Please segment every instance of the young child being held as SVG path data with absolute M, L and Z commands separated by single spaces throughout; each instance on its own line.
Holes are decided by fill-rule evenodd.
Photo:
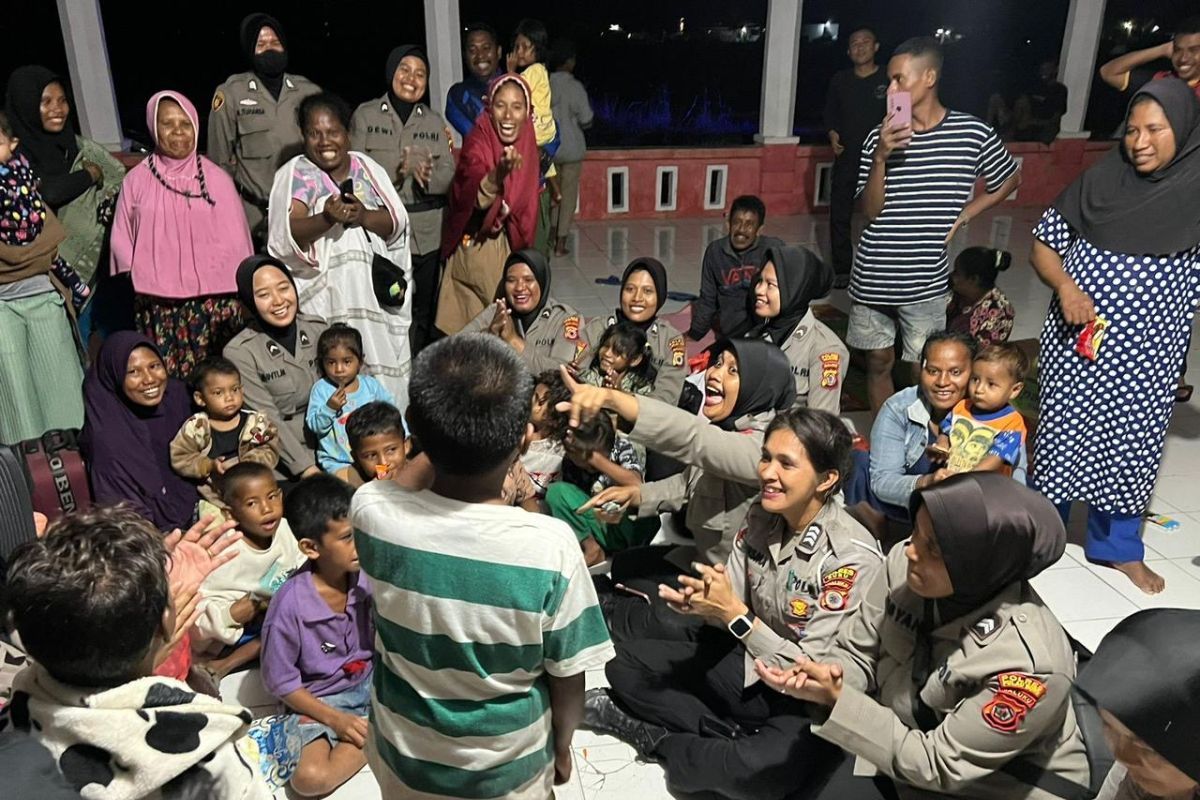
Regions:
M 43 242 L 40 246 L 54 253 L 51 263 L 51 273 L 70 292 L 73 305 L 78 312 L 91 295 L 91 290 L 75 271 L 57 254 L 57 244 L 63 240 L 64 230 L 45 204 L 38 187 L 39 181 L 24 155 L 16 152 L 20 141 L 4 111 L 0 111 L 0 244 L 23 247 L 33 246 L 48 224 L 53 228 L 49 235 L 55 239 Z
M 235 544 L 238 556 L 209 575 L 201 585 L 202 612 L 195 626 L 192 645 L 198 655 L 211 657 L 205 666 L 217 682 L 233 670 L 257 659 L 261 648 L 260 632 L 262 621 L 271 598 L 289 576 L 305 559 L 283 514 L 283 494 L 270 467 L 255 462 L 242 462 L 227 470 L 219 482 L 221 497 L 244 537 Z
M 353 488 L 331 475 L 316 475 L 303 480 L 288 496 L 285 513 L 307 561 L 275 594 L 263 624 L 261 664 L 264 686 L 301 717 L 300 729 L 302 752 L 290 785 L 296 793 L 306 796 L 327 795 L 359 771 L 367 763 L 363 750 L 367 735 L 375 628 L 372 619 L 371 586 L 360 570 L 353 532 L 348 517 Z
M 941 422 L 941 435 L 930 449 L 931 457 L 946 461 L 946 466 L 935 473 L 939 480 L 949 475 L 973 471 L 996 471 L 1011 475 L 1025 446 L 1027 433 L 1023 417 L 1010 403 L 1020 395 L 1030 366 L 1028 358 L 1020 348 L 1012 344 L 1005 343 L 987 346 L 975 356 L 967 395 Z
M 213 515 L 221 520 L 228 518 L 227 509 L 213 483 L 238 462 L 256 462 L 272 468 L 279 462 L 277 427 L 264 414 L 244 409 L 241 377 L 236 365 L 222 357 L 212 357 L 200 363 L 189 377 L 195 405 L 205 409 L 187 419 L 170 445 L 171 466 L 178 474 L 201 482 L 199 516 Z
M 549 485 L 561 478 L 564 455 L 563 441 L 568 431 L 568 415 L 556 410 L 557 403 L 569 401 L 570 395 L 558 370 L 549 370 L 536 376 L 534 390 L 531 401 L 530 423 L 532 427 L 532 434 L 527 448 L 520 459 L 533 483 L 539 498 L 544 498 Z
M 617 389 L 632 394 L 648 395 L 653 390 L 657 372 L 651 357 L 645 332 L 633 323 L 621 320 L 604 331 L 588 369 L 582 372 L 578 378 L 579 382 L 601 387 Z
M 337 471 L 335 475 L 353 488 L 357 488 L 372 480 L 393 480 L 404 471 L 411 447 L 400 412 L 393 404 L 383 401 L 373 401 L 362 406 L 350 414 L 346 421 L 345 427 L 353 463 Z
M 195 582 L 222 557 L 220 540 L 194 538 L 200 528 L 194 528 L 181 540 L 177 534 L 165 538 L 151 523 L 129 508 L 109 506 L 71 514 L 52 523 L 44 537 L 24 545 L 13 554 L 7 573 L 7 599 L 15 625 L 32 663 L 15 677 L 13 698 L 0 727 L 21 732 L 46 749 L 69 782 L 87 798 L 199 797 L 268 800 L 273 797 L 249 753 L 239 746 L 252 718 L 249 711 L 195 692 L 181 681 L 152 675 L 155 657 L 178 637 L 177 615 L 187 618 L 189 611 L 173 587 Z M 0 747 L 0 768 L 5 776 L 5 797 L 37 797 L 11 785 L 14 768 Z
M 306 417 L 306 425 L 319 439 L 317 457 L 322 470 L 333 473 L 354 463 L 346 430 L 346 421 L 350 414 L 361 406 L 374 401 L 385 401 L 395 406 L 395 398 L 377 379 L 360 373 L 363 363 L 363 344 L 361 335 L 355 328 L 339 323 L 331 326 L 318 338 L 318 358 L 324 378 L 315 382 L 311 391 Z
M 564 443 L 566 456 L 561 481 L 552 483 L 547 491 L 546 502 L 551 515 L 566 522 L 573 530 L 582 547 L 587 565 L 592 566 L 603 562 L 607 554 L 649 543 L 659 528 L 659 518 L 633 519 L 623 515 L 611 515 L 603 508 L 594 513 L 576 513 L 591 497 L 611 486 L 635 486 L 641 484 L 644 467 L 643 459 L 630 441 L 617 435 L 610 416 L 602 414 L 570 431 Z

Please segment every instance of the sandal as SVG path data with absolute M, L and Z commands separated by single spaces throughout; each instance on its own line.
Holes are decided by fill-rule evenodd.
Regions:
M 1177 388 L 1175 394 L 1175 403 L 1189 403 L 1192 397 L 1194 388 L 1192 384 L 1181 383 Z

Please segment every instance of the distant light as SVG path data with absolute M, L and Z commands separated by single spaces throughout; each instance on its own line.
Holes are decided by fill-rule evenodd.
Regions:
M 1031 40 L 1029 39 L 1027 39 L 1026 42 L 1027 46 L 1029 44 L 1031 44 Z
M 621 25 L 613 23 L 615 24 L 610 24 L 608 30 L 611 32 L 617 32 L 621 31 Z
M 1134 20 L 1126 20 L 1121 22 L 1121 27 L 1128 33 L 1132 33 L 1134 26 Z
M 1160 30 L 1160 26 L 1156 24 L 1151 28 L 1151 32 L 1157 32 Z
M 748 27 L 744 25 L 743 25 L 740 30 L 740 35 L 744 37 L 748 34 Z

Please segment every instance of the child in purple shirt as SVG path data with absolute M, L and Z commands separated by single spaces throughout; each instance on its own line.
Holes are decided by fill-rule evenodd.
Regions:
M 283 584 L 273 597 L 262 628 L 261 672 L 266 688 L 300 716 L 302 752 L 290 785 L 301 795 L 327 795 L 359 771 L 367 764 L 363 750 L 367 736 L 374 637 L 371 590 L 365 575 L 361 573 L 352 529 L 348 517 L 352 488 L 332 475 L 318 475 L 303 480 L 286 499 L 286 517 L 308 562 Z

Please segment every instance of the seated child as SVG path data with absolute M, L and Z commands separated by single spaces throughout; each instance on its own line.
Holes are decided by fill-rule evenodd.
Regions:
M 965 248 L 956 258 L 950 277 L 953 292 L 947 311 L 947 330 L 968 334 L 982 346 L 1003 343 L 1009 338 L 1014 323 L 1014 308 L 996 282 L 999 272 L 1007 270 L 1012 262 L 1011 254 L 1006 251 L 979 246 Z
M 567 460 L 563 467 L 562 480 L 551 484 L 546 494 L 546 502 L 551 514 L 571 527 L 580 543 L 589 567 L 601 563 L 608 554 L 649 543 L 659 528 L 659 519 L 655 517 L 635 520 L 623 515 L 610 517 L 607 510 L 599 509 L 594 513 L 577 514 L 577 510 L 593 496 L 613 485 L 634 486 L 642 483 L 643 458 L 631 442 L 617 435 L 610 416 L 602 414 L 571 431 L 564 443 Z
M 435 470 L 431 488 L 413 492 L 385 481 L 373 481 L 356 492 L 350 512 L 362 568 L 372 581 L 379 648 L 376 682 L 390 690 L 374 694 L 368 760 L 385 798 L 478 795 L 492 797 L 552 797 L 556 773 L 565 779 L 572 770 L 571 738 L 582 714 L 585 672 L 603 666 L 614 654 L 583 559 L 566 526 L 550 517 L 505 507 L 498 501 L 510 464 L 517 459 L 527 431 L 533 380 L 514 351 L 499 338 L 485 334 L 458 334 L 430 344 L 415 359 L 409 386 L 409 425 Z
M 49 211 L 38 189 L 39 180 L 24 155 L 16 152 L 19 141 L 5 112 L 0 111 L 0 243 L 23 247 L 33 245 L 44 229 Z M 91 289 L 61 257 L 55 255 L 51 263 L 51 272 L 63 287 L 70 292 L 73 305 L 77 311 L 82 308 L 91 294 Z M 55 227 L 61 231 L 61 227 L 55 221 Z
M 193 797 L 269 800 L 272 795 L 250 756 L 254 748 L 238 746 L 250 724 L 251 712 L 194 692 L 180 681 L 151 675 L 155 656 L 176 633 L 176 606 L 163 534 L 131 509 L 101 506 L 54 521 L 44 537 L 19 549 L 10 562 L 7 579 L 12 617 L 33 663 L 16 677 L 13 698 L 0 727 L 19 730 L 48 750 L 68 781 L 90 798 Z M 0 767 L 10 777 L 10 765 Z
M 211 573 L 201 585 L 202 611 L 193 632 L 193 648 L 197 655 L 209 657 L 205 666 L 216 682 L 235 669 L 257 660 L 261 646 L 259 636 L 262 620 L 271 598 L 292 572 L 305 561 L 283 512 L 283 494 L 270 467 L 255 462 L 242 462 L 229 469 L 219 481 L 222 499 L 244 537 L 234 545 L 239 555 Z
M 533 431 L 528 446 L 521 457 L 521 461 L 533 483 L 539 498 L 544 498 L 549 485 L 560 479 L 564 457 L 563 442 L 568 430 L 568 415 L 556 410 L 557 403 L 569 401 L 570 395 L 558 370 L 549 370 L 537 376 L 531 403 L 530 421 Z
M 211 357 L 200 363 L 189 377 L 193 394 L 193 402 L 204 410 L 188 418 L 170 445 L 171 466 L 177 474 L 201 482 L 199 516 L 211 515 L 220 520 L 228 519 L 227 510 L 213 482 L 240 461 L 250 461 L 274 468 L 279 460 L 277 426 L 261 413 L 244 409 L 241 377 L 237 367 L 224 357 Z
M 363 344 L 361 334 L 352 327 L 338 323 L 329 327 L 318 339 L 318 360 L 324 377 L 312 386 L 306 417 L 306 425 L 319 438 L 317 456 L 321 469 L 332 473 L 353 464 L 346 428 L 346 421 L 349 415 L 358 408 L 372 401 L 384 401 L 395 405 L 395 398 L 376 378 L 360 373 L 363 363 Z
M 620 321 L 608 327 L 602 335 L 589 368 L 580 373 L 578 380 L 582 383 L 608 388 L 614 388 L 631 394 L 648 395 L 653 390 L 657 372 L 654 366 L 645 332 L 635 324 L 625 321 Z
M 1012 344 L 1002 343 L 986 347 L 974 357 L 967 396 L 941 422 L 941 435 L 930 449 L 932 458 L 946 461 L 946 466 L 935 473 L 939 480 L 947 475 L 973 471 L 999 471 L 1011 476 L 1026 445 L 1027 432 L 1023 417 L 1010 403 L 1020 394 L 1030 366 L 1028 358 L 1020 348 Z
M 396 478 L 405 468 L 411 445 L 408 440 L 400 411 L 393 404 L 383 401 L 374 401 L 360 407 L 348 416 L 345 427 L 353 463 L 336 471 L 336 476 L 355 489 L 374 479 L 388 480 Z
M 275 593 L 263 624 L 261 663 L 264 686 L 300 716 L 301 756 L 290 784 L 296 793 L 307 796 L 327 795 L 367 764 L 363 749 L 367 733 L 375 629 L 372 620 L 370 584 L 360 571 L 354 537 L 348 518 L 353 489 L 333 476 L 317 474 L 302 481 L 286 498 L 287 517 L 307 561 Z

